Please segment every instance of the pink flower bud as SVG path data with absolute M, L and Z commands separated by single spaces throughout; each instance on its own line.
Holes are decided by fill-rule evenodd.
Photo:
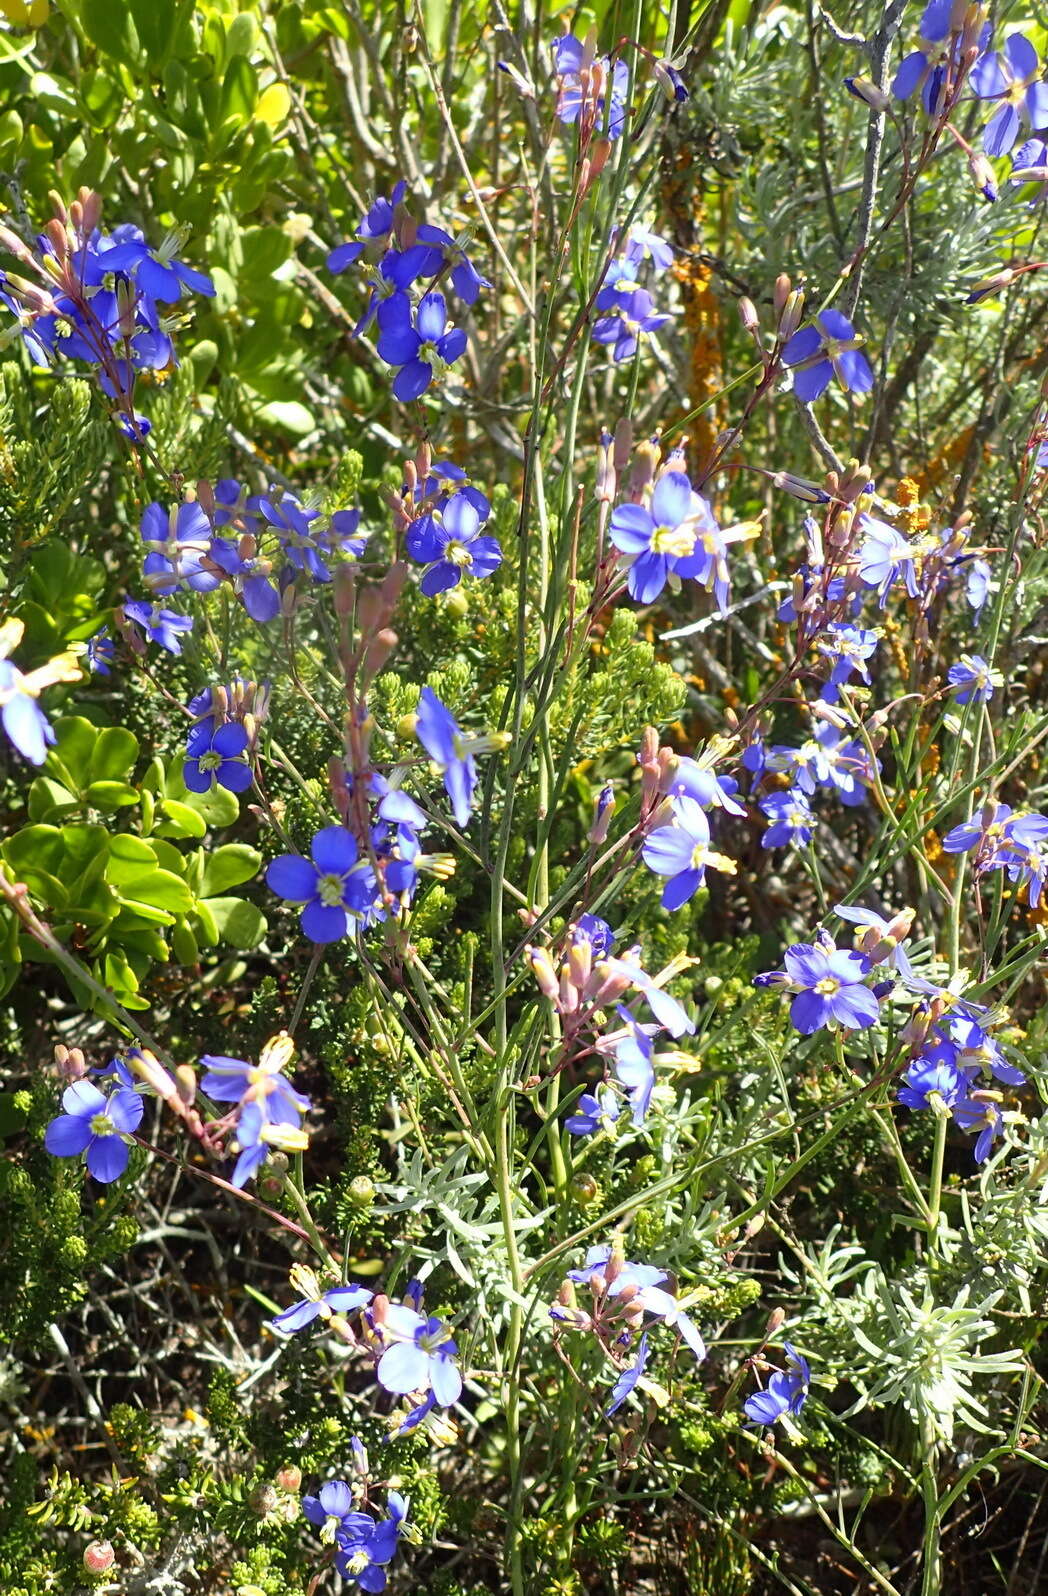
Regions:
M 114 1565 L 116 1556 L 115 1551 L 111 1543 L 107 1541 L 92 1541 L 85 1549 L 83 1555 L 83 1563 L 86 1570 L 90 1573 L 97 1574 L 108 1572 Z

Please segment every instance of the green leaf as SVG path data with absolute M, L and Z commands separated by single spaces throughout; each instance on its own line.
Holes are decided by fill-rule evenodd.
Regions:
M 220 847 L 206 857 L 201 890 L 201 896 L 208 898 L 221 895 L 229 888 L 251 880 L 257 875 L 261 862 L 261 855 L 257 850 L 245 844 L 228 844 Z
M 152 844 L 138 837 L 128 834 L 122 834 L 112 838 L 110 849 L 113 860 L 121 864 L 156 867 L 157 855 Z
M 180 877 L 166 870 L 156 869 L 152 871 L 145 871 L 120 883 L 117 890 L 122 900 L 136 908 L 140 906 L 181 914 L 187 913 L 194 905 L 193 895 Z
M 79 806 L 79 798 L 59 783 L 47 777 L 42 776 L 34 779 L 30 787 L 27 806 L 30 819 L 34 821 L 49 821 L 76 810 Z
M 82 100 L 92 125 L 99 128 L 108 128 L 116 123 L 124 103 L 123 91 L 115 77 L 104 69 L 86 72 L 81 81 L 80 88 Z
M 133 0 L 129 0 L 129 6 L 139 41 L 146 51 L 152 64 L 163 63 L 171 53 L 177 31 L 183 19 L 191 8 L 194 0 Z
M 217 922 L 206 900 L 200 899 L 196 904 L 193 917 L 199 929 L 199 940 L 205 946 L 212 946 L 219 941 L 219 930 Z
M 98 733 L 91 760 L 89 773 L 91 781 L 118 781 L 126 775 L 137 759 L 139 748 L 138 739 L 124 727 L 108 727 Z
M 188 805 L 173 799 L 164 799 L 160 806 L 161 813 L 167 817 L 166 821 L 156 828 L 158 836 L 200 838 L 206 834 L 207 826 L 204 817 Z
M 4 854 L 16 874 L 31 866 L 54 873 L 60 869 L 64 853 L 63 832 L 57 827 L 41 824 L 23 828 L 4 843 Z
M 188 925 L 183 922 L 176 925 L 171 934 L 172 950 L 177 961 L 183 965 L 194 965 L 199 962 L 200 950 L 196 938 Z
M 220 127 L 232 121 L 234 127 L 242 126 L 251 120 L 258 100 L 258 86 L 257 75 L 249 60 L 244 55 L 236 55 L 231 60 L 224 76 L 220 104 Z
M 230 897 L 218 897 L 204 900 L 222 939 L 237 949 L 244 950 L 256 947 L 264 938 L 267 928 L 266 918 L 256 906 L 242 899 Z
M 53 773 L 74 792 L 81 793 L 89 778 L 88 774 L 99 734 L 97 728 L 82 716 L 64 716 L 54 725 L 55 743 L 47 758 L 46 767 L 49 773 Z
M 262 425 L 298 438 L 303 437 L 315 430 L 316 422 L 310 410 L 298 401 L 274 401 L 262 406 L 257 413 L 257 421 Z
M 92 781 L 86 792 L 85 797 L 88 804 L 103 813 L 113 813 L 121 807 L 137 804 L 139 800 L 139 794 L 136 788 L 124 782 L 112 780 Z
M 89 40 L 99 49 L 119 60 L 134 62 L 140 54 L 138 38 L 127 5 L 111 0 L 79 0 L 81 22 Z

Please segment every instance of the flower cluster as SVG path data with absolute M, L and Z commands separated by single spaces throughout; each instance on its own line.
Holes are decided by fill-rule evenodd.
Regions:
M 627 98 L 630 85 L 629 68 L 620 58 L 614 62 L 596 53 L 596 31 L 594 27 L 583 42 L 570 32 L 554 40 L 551 46 L 558 93 L 557 115 L 562 124 L 578 126 L 580 142 L 585 146 L 595 134 L 613 140 L 620 137 L 625 127 Z
M 485 494 L 472 483 L 464 469 L 449 461 L 432 461 L 425 445 L 415 460 L 408 463 L 400 495 L 390 495 L 396 531 L 404 533 L 404 548 L 410 559 L 425 566 L 420 581 L 420 591 L 431 596 L 457 586 L 467 576 L 478 579 L 492 575 L 502 562 L 502 550 L 496 538 L 482 531 L 491 514 L 491 503 Z
M 308 859 L 298 854 L 283 854 L 269 863 L 266 882 L 277 895 L 300 907 L 303 933 L 316 943 L 335 942 L 409 904 L 423 873 L 447 879 L 455 865 L 449 855 L 423 853 L 420 839 L 430 817 L 399 785 L 407 771 L 397 768 L 388 777 L 374 771 L 347 779 L 344 792 L 347 820 L 356 823 L 325 826 L 314 835 Z M 423 688 L 414 724 L 416 736 L 429 757 L 432 772 L 442 778 L 458 826 L 468 825 L 477 778 L 476 755 L 505 747 L 504 734 L 479 737 L 466 734 L 431 688 Z
M 398 181 L 389 198 L 379 196 L 359 223 L 355 237 L 328 253 L 327 268 L 338 275 L 353 263 L 360 266 L 370 293 L 367 308 L 355 331 L 360 334 L 375 320 L 378 330 L 377 355 L 395 371 L 391 392 L 404 403 L 417 399 L 464 355 L 469 343 L 466 332 L 450 323 L 446 295 L 434 285 L 448 275 L 455 294 L 467 307 L 475 304 L 481 288 L 492 286 L 475 268 L 467 252 L 468 234 L 455 238 L 442 228 L 414 222 L 405 203 L 406 183 Z M 430 284 L 415 300 L 414 293 L 420 284 Z
M 787 1365 L 786 1371 L 776 1371 L 770 1376 L 766 1388 L 745 1400 L 743 1410 L 749 1423 L 761 1427 L 771 1427 L 781 1420 L 785 1425 L 800 1413 L 807 1399 L 811 1377 L 808 1361 L 788 1341 L 783 1343 Z
M 730 594 L 727 552 L 730 544 L 756 536 L 760 526 L 752 522 L 719 528 L 708 502 L 693 489 L 680 454 L 671 452 L 663 461 L 657 443 L 653 442 L 637 449 L 626 495 L 609 519 L 611 540 L 623 557 L 629 594 L 640 603 L 650 603 L 658 598 L 669 581 L 676 588 L 682 580 L 691 578 L 712 591 L 721 609 L 726 608 Z M 613 498 L 613 484 L 605 483 L 604 492 Z
M 1002 1093 L 981 1079 L 984 1071 L 996 1082 L 1017 1089 L 1027 1084 L 1026 1074 L 1009 1061 L 992 1033 L 995 1022 L 986 1009 L 959 996 L 953 989 L 938 990 L 925 983 L 914 982 L 915 990 L 927 990 L 928 996 L 906 1030 L 918 1048 L 906 1070 L 898 1092 L 899 1101 L 913 1110 L 927 1110 L 953 1121 L 961 1130 L 978 1133 L 974 1149 L 975 1161 L 983 1163 L 1003 1129 L 1005 1118 L 1001 1108 Z
M 0 227 L 0 243 L 34 279 L 0 273 L 0 299 L 16 317 L 26 349 L 36 364 L 51 365 L 58 357 L 82 361 L 95 368 L 101 388 L 121 414 L 125 430 L 136 439 L 149 432 L 149 422 L 134 412 L 133 399 L 138 373 L 168 369 L 177 363 L 171 334 L 180 318 L 163 313 L 160 306 L 177 304 L 186 293 L 214 296 L 213 282 L 178 258 L 186 233 L 176 229 L 156 249 L 148 245 L 140 228 L 122 223 L 106 234 L 101 229 L 101 198 L 83 188 L 67 210 L 61 203 L 42 234 L 29 245 L 8 226 Z
M 387 1585 L 386 1568 L 393 1559 L 405 1530 L 409 1503 L 398 1491 L 388 1487 L 386 1495 L 386 1518 L 376 1518 L 369 1510 L 369 1468 L 367 1454 L 361 1442 L 355 1436 L 350 1442 L 354 1465 L 353 1480 L 332 1479 L 321 1485 L 317 1492 L 303 1497 L 302 1510 L 307 1520 L 319 1530 L 322 1544 L 335 1547 L 335 1567 L 343 1578 L 354 1582 L 365 1592 L 381 1592 Z
M 638 280 L 647 262 L 654 274 L 664 272 L 673 260 L 673 249 L 662 237 L 640 227 L 630 230 L 621 254 L 612 259 L 603 283 L 595 297 L 595 309 L 600 313 L 593 325 L 593 339 L 610 347 L 612 360 L 617 363 L 631 358 L 637 351 L 641 335 L 649 335 L 672 319 L 668 314 L 656 312 L 652 293 Z
M 211 1127 L 212 1136 L 220 1129 L 233 1129 L 239 1153 L 231 1178 L 232 1185 L 242 1188 L 264 1162 L 270 1150 L 301 1151 L 308 1145 L 308 1135 L 302 1123 L 311 1106 L 308 1099 L 291 1086 L 284 1073 L 295 1052 L 291 1037 L 282 1032 L 265 1044 L 257 1064 L 227 1056 L 205 1055 L 199 1061 L 206 1071 L 199 1085 L 205 1094 L 216 1101 L 237 1105 L 221 1127 Z
M 647 1333 L 641 1333 L 634 1362 L 624 1361 L 638 1331 L 648 1322 L 662 1323 L 667 1329 L 675 1329 L 700 1363 L 706 1358 L 706 1347 L 700 1332 L 671 1290 L 665 1289 L 668 1273 L 652 1266 L 626 1260 L 621 1237 L 613 1243 L 590 1247 L 582 1267 L 568 1272 L 549 1314 L 556 1326 L 593 1334 L 618 1371 L 604 1414 L 613 1415 L 638 1385 L 643 1386 L 648 1353 Z M 587 1309 L 578 1306 L 578 1286 L 586 1287 L 591 1300 Z
M 949 853 L 973 853 L 973 868 L 979 877 L 995 870 L 1003 870 L 1013 882 L 1026 891 L 1029 904 L 1036 909 L 1048 877 L 1048 817 L 1035 812 L 1016 812 L 1006 804 L 991 800 L 978 814 L 952 828 L 942 839 L 943 850 Z
M 349 1285 L 322 1291 L 312 1271 L 296 1264 L 291 1271 L 291 1285 L 302 1293 L 301 1299 L 270 1322 L 273 1327 L 291 1335 L 317 1321 L 349 1345 L 365 1349 L 374 1363 L 376 1380 L 387 1393 L 409 1399 L 407 1412 L 399 1412 L 391 1422 L 391 1437 L 403 1435 L 418 1427 L 435 1408 L 452 1408 L 459 1400 L 463 1387 L 457 1345 L 448 1326 L 441 1319 L 421 1313 L 423 1290 L 419 1281 L 410 1282 L 404 1302 L 396 1303 L 361 1286 Z
M 342 510 L 327 514 L 304 504 L 291 492 L 248 496 L 237 481 L 225 478 L 214 484 L 199 482 L 193 496 L 169 510 L 156 501 L 147 506 L 139 525 L 144 546 L 143 579 L 151 600 L 127 599 L 123 606 L 124 617 L 141 628 L 147 639 L 176 654 L 181 653 L 181 635 L 193 629 L 193 619 L 165 607 L 157 601 L 178 594 L 208 594 L 226 583 L 253 621 L 267 623 L 292 610 L 301 585 L 331 583 L 333 559 L 357 561 L 365 550 L 366 538 L 359 533 L 360 510 Z

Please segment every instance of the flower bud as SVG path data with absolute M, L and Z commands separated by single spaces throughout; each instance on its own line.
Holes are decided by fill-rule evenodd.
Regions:
M 652 63 L 653 74 L 669 100 L 677 102 L 686 102 L 690 97 L 689 92 L 679 71 L 667 61 L 657 60 Z
M 528 946 L 525 950 L 535 978 L 543 995 L 555 1004 L 559 1002 L 560 992 L 559 983 L 550 956 L 545 949 L 535 946 Z
M 248 1504 L 251 1510 L 260 1518 L 264 1518 L 276 1508 L 279 1500 L 277 1492 L 273 1485 L 265 1482 L 260 1482 L 251 1491 L 248 1496 Z
M 853 96 L 864 103 L 875 112 L 883 114 L 889 109 L 891 102 L 890 97 L 880 89 L 869 79 L 857 76 L 849 76 L 844 79 L 845 86 Z
M 174 1074 L 177 1093 L 182 1102 L 188 1107 L 192 1105 L 195 1099 L 197 1088 L 197 1077 L 192 1065 L 180 1065 L 175 1068 Z
M 745 331 L 751 334 L 759 334 L 760 328 L 759 316 L 752 300 L 744 295 L 738 302 L 738 311 L 742 325 Z
M 990 162 L 982 153 L 972 149 L 968 155 L 968 167 L 975 189 L 987 202 L 994 203 L 1000 195 L 995 172 Z
M 591 844 L 599 845 L 606 841 L 615 808 L 614 790 L 611 784 L 607 783 L 602 788 L 595 801 L 595 812 L 588 839 Z
M 86 1570 L 94 1575 L 108 1572 L 114 1565 L 116 1556 L 114 1548 L 109 1541 L 92 1541 L 85 1549 L 83 1555 L 83 1564 Z
M 629 464 L 633 448 L 633 428 L 632 421 L 628 418 L 621 418 L 615 427 L 614 436 L 613 464 L 617 475 L 622 476 Z
M 786 1321 L 786 1312 L 781 1308 L 775 1308 L 769 1316 L 765 1328 L 765 1341 L 772 1340 Z
M 776 279 L 773 292 L 773 303 L 776 317 L 780 319 L 792 290 L 791 278 L 786 274 L 780 274 Z
M 1015 280 L 1018 274 L 1015 270 L 1006 268 L 995 274 L 980 281 L 968 295 L 965 300 L 965 304 L 975 304 L 1004 290 Z
M 805 295 L 801 288 L 789 294 L 779 319 L 776 335 L 780 343 L 786 343 L 798 329 L 803 318 Z
M 54 1058 L 56 1071 L 62 1079 L 71 1082 L 81 1079 L 87 1072 L 85 1056 L 79 1048 L 70 1049 L 61 1044 L 56 1044 L 54 1051 Z
M 376 1191 L 375 1185 L 369 1177 L 361 1175 L 356 1177 L 350 1182 L 347 1194 L 352 1206 L 359 1209 L 367 1207 L 374 1202 Z

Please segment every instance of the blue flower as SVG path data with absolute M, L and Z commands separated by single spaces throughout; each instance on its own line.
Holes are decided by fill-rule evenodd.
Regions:
M 859 953 L 839 950 L 828 936 L 814 944 L 794 944 L 784 954 L 784 972 L 772 972 L 772 978 L 758 978 L 758 984 L 785 985 L 795 992 L 790 1012 L 791 1023 L 803 1036 L 835 1023 L 846 1029 L 864 1029 L 874 1024 L 879 1016 L 878 1000 L 864 981 L 871 968 L 869 960 Z
M 611 1134 L 620 1114 L 619 1099 L 609 1086 L 599 1086 L 593 1094 L 583 1093 L 579 1098 L 574 1112 L 564 1120 L 565 1127 L 572 1135 L 587 1136 L 603 1131 Z
M 734 874 L 735 864 L 710 848 L 710 828 L 705 812 L 694 799 L 683 796 L 674 801 L 674 824 L 655 829 L 646 840 L 642 849 L 643 861 L 655 874 L 669 878 L 662 894 L 662 907 L 671 911 L 680 907 L 691 898 L 703 883 L 707 865 Z
M 787 1341 L 784 1346 L 787 1357 L 788 1372 L 776 1372 L 770 1378 L 766 1390 L 747 1399 L 742 1406 L 749 1422 L 756 1425 L 771 1427 L 781 1419 L 798 1415 L 806 1402 L 811 1379 L 809 1364 Z
M 849 626 L 831 626 L 817 645 L 819 650 L 831 663 L 831 673 L 823 691 L 823 699 L 828 702 L 836 702 L 839 697 L 839 687 L 848 683 L 853 674 L 858 674 L 863 682 L 869 684 L 871 680 L 867 662 L 877 650 L 880 635 L 878 631 Z
M 882 608 L 888 590 L 902 575 L 910 598 L 919 596 L 914 562 L 922 550 L 910 543 L 902 532 L 886 523 L 863 513 L 859 521 L 865 538 L 859 550 L 859 575 L 866 584 L 880 590 Z
M 339 246 L 329 253 L 326 262 L 327 268 L 334 274 L 340 273 L 350 264 L 354 262 L 369 248 L 379 253 L 385 246 L 394 227 L 397 207 L 402 203 L 406 189 L 406 181 L 400 180 L 395 185 L 389 197 L 378 195 L 358 226 L 354 239 Z
M 46 757 L 48 746 L 54 743 L 55 735 L 46 717 L 39 706 L 32 678 L 35 673 L 23 674 L 9 659 L 0 659 L 0 714 L 5 732 L 13 746 L 32 764 L 42 765 Z
M 352 1514 L 343 1530 L 337 1533 L 336 1569 L 343 1578 L 355 1581 L 363 1591 L 380 1593 L 387 1585 L 386 1567 L 397 1551 L 407 1510 L 407 1502 L 394 1490 L 387 1493 L 388 1518 L 377 1523 L 366 1514 Z
M 959 59 L 959 35 L 951 39 L 952 0 L 930 0 L 923 13 L 919 33 L 925 47 L 911 52 L 901 62 L 891 86 L 891 92 L 898 99 L 908 99 L 920 86 L 924 108 L 928 115 L 939 115 L 942 98 L 956 70 Z
M 373 1300 L 373 1293 L 363 1286 L 351 1284 L 321 1292 L 312 1271 L 295 1265 L 291 1273 L 291 1283 L 304 1293 L 300 1300 L 268 1322 L 270 1326 L 289 1334 L 295 1333 L 319 1319 L 325 1326 L 365 1307 Z
M 760 800 L 759 807 L 770 822 L 761 839 L 762 846 L 768 849 L 793 845 L 799 847 L 805 846 L 811 841 L 817 821 L 803 793 L 795 788 L 785 792 L 771 793 Z
M 983 140 L 985 151 L 993 158 L 1012 150 L 1024 119 L 1035 130 L 1048 126 L 1048 86 L 1040 78 L 1041 65 L 1035 48 L 1021 33 L 1009 35 L 1002 51 L 984 54 L 975 64 L 968 80 L 977 98 L 999 102 L 984 131 Z
M 652 603 L 662 591 L 670 574 L 678 569 L 681 561 L 693 556 L 701 522 L 713 519 L 706 501 L 694 492 L 687 475 L 676 471 L 665 471 L 657 481 L 649 507 L 631 503 L 621 505 L 611 514 L 610 529 L 611 541 L 629 560 L 627 584 L 631 596 L 641 603 Z
M 415 729 L 415 734 L 443 778 L 445 789 L 451 801 L 456 822 L 461 828 L 468 823 L 471 811 L 472 797 L 477 779 L 475 760 L 469 750 L 470 744 L 450 712 L 428 686 L 421 691 Z
M 126 618 L 142 628 L 148 640 L 154 642 L 175 656 L 180 656 L 182 652 L 182 634 L 192 631 L 194 623 L 192 618 L 164 608 L 156 603 L 151 604 L 143 600 L 125 599 L 122 609 Z
M 611 346 L 612 362 L 620 363 L 631 358 L 636 354 L 642 334 L 651 334 L 671 320 L 669 313 L 657 313 L 654 309 L 654 302 L 648 290 L 639 288 L 631 295 L 628 307 L 618 309 L 608 315 L 600 317 L 594 322 L 592 334 L 595 341 Z
M 447 1326 L 437 1317 L 426 1318 L 403 1304 L 389 1304 L 376 1328 L 387 1345 L 378 1362 L 376 1377 L 383 1388 L 399 1396 L 432 1390 L 436 1403 L 443 1407 L 452 1406 L 458 1399 L 462 1390 L 462 1378 L 455 1361 L 458 1349 Z
M 241 757 L 249 743 L 248 733 L 239 722 L 229 722 L 216 728 L 213 724 L 204 723 L 191 728 L 187 743 L 187 756 L 183 768 L 183 780 L 187 789 L 195 794 L 212 791 L 216 784 L 234 793 L 244 792 L 252 783 L 252 771 L 250 762 Z
M 375 888 L 374 877 L 369 868 L 360 862 L 357 841 L 345 827 L 337 825 L 320 829 L 313 838 L 310 860 L 293 854 L 279 856 L 268 865 L 266 879 L 271 890 L 289 902 L 303 905 L 301 921 L 304 934 L 316 943 L 334 942 L 349 934 L 354 919 L 362 918 L 372 904 Z
M 482 287 L 491 287 L 491 283 L 478 272 L 468 257 L 462 243 L 454 239 L 444 230 L 428 224 L 421 224 L 416 230 L 416 242 L 430 247 L 421 275 L 433 276 L 446 267 L 450 267 L 450 277 L 456 293 L 466 305 L 474 305 Z
M 638 292 L 643 292 L 637 280 L 637 264 L 625 258 L 621 258 L 613 263 L 594 301 L 595 308 L 601 312 L 613 311 L 630 315 Z
M 209 557 L 229 579 L 233 591 L 241 601 L 247 614 L 255 621 L 265 624 L 277 618 L 281 610 L 281 594 L 271 577 L 273 562 L 257 553 L 257 543 L 253 534 L 247 533 L 236 543 L 229 539 L 213 538 Z
M 630 229 L 623 253 L 625 261 L 635 265 L 640 265 L 646 260 L 650 260 L 655 271 L 660 272 L 667 270 L 672 264 L 674 253 L 672 246 L 663 238 L 642 226 L 634 224 Z
M 215 1101 L 241 1104 L 258 1103 L 264 1105 L 266 1118 L 271 1123 L 297 1126 L 310 1107 L 309 1099 L 293 1089 L 283 1072 L 293 1055 L 293 1045 L 283 1032 L 265 1044 L 257 1064 L 228 1056 L 205 1055 L 199 1060 L 206 1072 L 201 1081 L 201 1089 Z
M 642 1378 L 647 1363 L 648 1351 L 648 1335 L 645 1331 L 640 1338 L 637 1357 L 634 1362 L 619 1374 L 612 1388 L 610 1398 L 605 1408 L 605 1415 L 610 1417 L 617 1412 Z
M 644 1124 L 655 1084 L 655 1074 L 653 1062 L 653 1043 L 651 1033 L 654 1028 L 639 1025 L 628 1010 L 620 1007 L 618 1013 L 628 1026 L 628 1034 L 614 1049 L 616 1078 L 625 1090 L 630 1103 L 633 1126 L 639 1128 Z
M 173 302 L 180 299 L 184 290 L 213 297 L 216 291 L 211 280 L 176 258 L 175 252 L 183 242 L 184 233 L 176 232 L 168 235 L 158 248 L 152 249 L 141 239 L 119 244 L 106 252 L 102 258 L 106 270 L 129 271 L 134 275 L 137 285 L 150 297 L 166 302 Z
M 993 669 L 982 656 L 962 654 L 958 663 L 950 667 L 947 674 L 948 683 L 959 704 L 965 705 L 971 702 L 987 703 L 993 696 L 995 687 L 1002 684 L 1003 678 L 1000 672 Z
M 303 1515 L 321 1531 L 321 1540 L 327 1544 L 333 1543 L 339 1531 L 350 1533 L 356 1522 L 362 1518 L 371 1526 L 373 1521 L 354 1510 L 354 1499 L 351 1486 L 344 1480 L 331 1480 L 322 1485 L 317 1495 L 304 1495 L 302 1502 Z
M 954 1012 L 948 1018 L 944 1026 L 957 1050 L 957 1060 L 959 1067 L 966 1071 L 972 1067 L 988 1069 L 995 1080 L 1020 1088 L 1028 1083 L 1025 1073 L 1009 1062 L 996 1042 L 974 1017 Z
M 911 1109 L 922 1110 L 932 1108 L 932 1097 L 937 1097 L 949 1109 L 967 1098 L 969 1082 L 968 1078 L 958 1065 L 957 1049 L 946 1040 L 925 1047 L 919 1057 L 911 1063 L 902 1079 L 897 1095 L 900 1102 Z
M 130 1138 L 137 1129 L 143 1116 L 144 1104 L 137 1092 L 128 1088 L 118 1088 L 108 1097 L 91 1082 L 81 1078 L 65 1089 L 62 1098 L 63 1113 L 50 1122 L 45 1133 L 45 1146 L 48 1152 L 61 1157 L 74 1157 L 85 1153 L 88 1172 L 101 1183 L 110 1183 L 124 1174 L 128 1166 Z
M 852 322 L 831 307 L 816 314 L 813 325 L 800 329 L 787 342 L 782 352 L 783 363 L 794 368 L 794 392 L 802 402 L 811 403 L 823 393 L 835 374 L 843 390 L 862 395 L 873 387 L 874 379 L 869 363 L 858 347 L 862 341 L 856 334 Z
M 110 666 L 115 656 L 115 643 L 109 635 L 107 627 L 102 627 L 87 641 L 84 658 L 90 672 L 106 676 L 110 675 Z
M 441 509 L 435 509 L 411 524 L 405 537 L 405 549 L 411 558 L 427 566 L 419 585 L 424 594 L 431 596 L 456 586 L 466 573 L 480 580 L 492 574 L 502 562 L 502 551 L 496 538 L 480 535 L 481 517 L 475 505 L 462 493 L 455 493 L 445 500 Z
M 190 500 L 168 513 L 158 502 L 151 503 L 144 512 L 140 523 L 141 537 L 148 550 L 143 567 L 146 584 L 153 593 L 164 597 L 185 587 L 197 592 L 211 592 L 220 585 L 221 577 L 204 564 L 210 553 L 212 531 L 210 522 L 199 503 Z
M 437 376 L 461 357 L 468 344 L 464 330 L 448 327 L 446 300 L 440 292 L 431 292 L 423 296 L 416 310 L 414 323 L 406 310 L 381 331 L 376 347 L 380 357 L 388 364 L 399 368 L 392 384 L 393 395 L 405 403 L 417 399 Z
M 967 1101 L 956 1105 L 953 1110 L 953 1121 L 962 1129 L 967 1131 L 980 1130 L 973 1152 L 976 1162 L 981 1163 L 988 1157 L 994 1142 L 1003 1130 L 1003 1115 L 996 1102 L 973 1093 Z
M 973 611 L 975 620 L 978 620 L 989 595 L 992 578 L 992 570 L 988 562 L 980 558 L 970 560 L 966 570 L 965 591 L 966 599 Z

